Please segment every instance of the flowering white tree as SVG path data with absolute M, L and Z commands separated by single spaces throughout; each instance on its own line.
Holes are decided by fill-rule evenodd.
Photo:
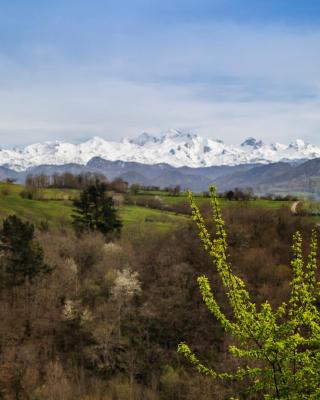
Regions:
M 141 284 L 138 278 L 138 273 L 133 271 L 129 268 L 127 268 L 122 271 L 117 271 L 117 275 L 112 290 L 112 298 L 116 301 L 118 305 L 118 309 L 119 337 L 121 336 L 121 315 L 123 307 L 136 295 L 141 294 Z
M 141 286 L 140 282 L 138 278 L 138 273 L 133 271 L 129 268 L 127 268 L 122 271 L 117 271 L 117 275 L 112 290 L 112 295 L 115 299 L 120 300 L 124 302 L 130 301 L 134 295 L 141 293 Z

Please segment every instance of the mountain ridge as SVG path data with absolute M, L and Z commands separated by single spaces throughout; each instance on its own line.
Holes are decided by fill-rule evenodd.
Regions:
M 60 165 L 75 163 L 76 164 L 85 165 L 92 159 L 96 157 L 111 161 L 135 162 L 148 165 L 164 163 L 176 167 L 182 167 L 187 166 L 193 168 L 216 166 L 232 166 L 246 164 L 268 164 L 282 161 L 289 162 L 312 159 L 320 157 L 320 146 L 306 143 L 300 139 L 287 145 L 276 143 L 267 144 L 252 137 L 248 138 L 240 145 L 226 144 L 221 140 L 208 139 L 187 131 L 172 130 L 158 137 L 145 132 L 133 139 L 123 139 L 119 141 L 108 141 L 97 136 L 78 144 L 69 143 L 64 141 L 54 141 L 31 144 L 21 149 L 0 149 L 0 165 L 15 171 L 25 171 L 30 168 L 45 164 Z

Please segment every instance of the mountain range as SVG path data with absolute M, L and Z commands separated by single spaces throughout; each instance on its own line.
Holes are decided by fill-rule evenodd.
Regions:
M 134 139 L 124 139 L 118 142 L 110 142 L 97 137 L 79 144 L 73 144 L 65 142 L 49 142 L 33 144 L 21 149 L 0 149 L 0 179 L 11 178 L 23 183 L 27 174 L 38 174 L 43 173 L 49 175 L 68 171 L 76 174 L 84 172 L 99 172 L 111 179 L 119 177 L 131 183 L 163 187 L 177 185 L 197 191 L 205 191 L 212 182 L 222 191 L 237 187 L 252 187 L 257 192 L 263 193 L 272 192 L 304 192 L 320 194 L 320 147 L 298 140 L 288 145 L 276 143 L 266 144 L 260 140 L 249 138 L 239 145 L 228 145 L 219 140 L 206 139 L 192 133 L 177 131 L 171 131 L 163 135 L 155 136 L 145 133 Z
M 29 168 L 45 164 L 62 165 L 73 163 L 85 165 L 95 156 L 110 161 L 117 161 L 134 162 L 151 165 L 157 163 L 165 163 L 174 167 L 187 166 L 193 168 L 227 165 L 231 166 L 245 164 L 264 164 L 285 161 L 307 160 L 320 157 L 320 146 L 306 143 L 302 140 L 298 140 L 288 145 L 277 143 L 266 144 L 260 140 L 249 138 L 239 145 L 226 144 L 221 140 L 211 140 L 189 132 L 171 130 L 165 134 L 158 136 L 143 133 L 135 139 L 123 139 L 119 141 L 106 141 L 98 136 L 79 144 L 75 144 L 59 141 L 30 144 L 22 149 L 0 149 L 0 165 L 16 171 L 24 171 Z

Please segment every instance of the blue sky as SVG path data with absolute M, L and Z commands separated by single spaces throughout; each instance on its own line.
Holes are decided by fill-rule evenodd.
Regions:
M 91 0 L 0 0 L 0 146 L 22 145 L 37 141 L 59 139 L 77 141 L 96 135 L 115 140 L 125 136 L 135 136 L 143 131 L 158 133 L 170 128 L 189 129 L 209 137 L 237 143 L 247 136 L 254 136 L 269 141 L 288 142 L 297 138 L 320 144 L 320 1 L 248 0 L 183 0 L 130 0 L 125 1 Z

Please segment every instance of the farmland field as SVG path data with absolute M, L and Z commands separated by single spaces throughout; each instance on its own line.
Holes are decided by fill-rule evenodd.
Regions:
M 62 224 L 67 226 L 71 224 L 72 206 L 71 200 L 77 196 L 78 191 L 70 189 L 46 189 L 41 192 L 41 199 L 36 200 L 32 200 L 21 197 L 21 193 L 25 188 L 21 185 L 0 183 L 0 218 L 3 218 L 11 214 L 15 214 L 24 219 L 27 219 L 36 224 L 46 221 L 53 226 L 58 226 Z M 157 210 L 148 208 L 129 205 L 122 205 L 119 211 L 125 227 L 134 224 L 144 225 L 148 227 L 151 226 L 164 231 L 172 226 L 188 220 L 186 216 L 182 215 L 177 215 L 173 212 Z
M 79 192 L 74 189 L 42 189 L 39 195 L 39 199 L 27 199 L 22 197 L 21 193 L 24 189 L 24 185 L 0 183 L 0 218 L 3 218 L 11 214 L 15 214 L 38 225 L 44 222 L 53 227 L 70 227 L 72 219 L 72 200 L 77 197 Z M 189 217 L 183 214 L 170 211 L 165 209 L 166 205 L 168 207 L 181 204 L 186 206 L 188 211 L 188 200 L 187 193 L 182 193 L 178 196 L 173 196 L 164 191 L 158 191 L 154 192 L 143 192 L 140 194 L 130 196 L 130 204 L 122 204 L 119 209 L 120 216 L 123 220 L 124 228 L 129 230 L 135 225 L 147 229 L 152 228 L 161 231 L 165 231 L 178 225 L 189 221 Z M 262 199 L 247 201 L 228 201 L 220 198 L 221 207 L 225 207 L 230 205 L 240 207 L 257 207 L 277 210 L 282 207 L 290 207 L 291 202 L 284 201 L 262 200 Z M 157 199 L 161 201 L 164 206 L 164 210 L 144 206 L 134 205 L 139 200 Z M 211 201 L 205 196 L 195 194 L 196 201 L 200 206 Z
M 71 224 L 72 204 L 71 200 L 77 197 L 79 191 L 72 189 L 45 189 L 41 191 L 41 198 L 33 200 L 23 198 L 20 194 L 24 190 L 24 186 L 14 184 L 0 183 L 0 217 L 2 218 L 10 214 L 15 214 L 23 218 L 28 219 L 36 223 L 43 221 L 47 221 L 55 225 L 62 223 Z M 153 225 L 161 229 L 165 229 L 175 224 L 187 221 L 187 217 L 183 215 L 172 212 L 134 205 L 125 205 L 120 206 L 120 214 L 124 221 L 124 225 L 141 224 Z M 166 206 L 181 204 L 188 204 L 187 193 L 182 193 L 178 196 L 171 196 L 166 192 L 160 191 L 158 192 L 146 192 L 136 195 L 130 196 L 132 203 L 141 199 L 158 199 Z M 262 199 L 247 201 L 228 201 L 220 198 L 220 202 L 223 208 L 229 205 L 243 207 L 257 207 L 273 209 L 277 209 L 283 207 L 290 207 L 291 202 L 285 201 L 263 200 Z M 200 206 L 210 201 L 207 197 L 200 195 L 195 195 L 196 201 Z
M 163 203 L 164 206 L 168 206 L 180 204 L 188 204 L 188 196 L 186 192 L 182 192 L 177 196 L 171 195 L 164 191 L 145 191 L 135 195 L 130 195 L 132 202 L 138 201 L 142 199 L 159 200 Z M 245 201 L 230 201 L 223 199 L 219 199 L 220 203 L 222 207 L 230 205 L 234 205 L 258 207 L 265 208 L 278 209 L 284 207 L 290 207 L 292 203 L 291 201 L 269 200 L 265 199 L 261 199 Z M 194 196 L 197 204 L 200 206 L 211 201 L 207 196 L 196 194 Z

